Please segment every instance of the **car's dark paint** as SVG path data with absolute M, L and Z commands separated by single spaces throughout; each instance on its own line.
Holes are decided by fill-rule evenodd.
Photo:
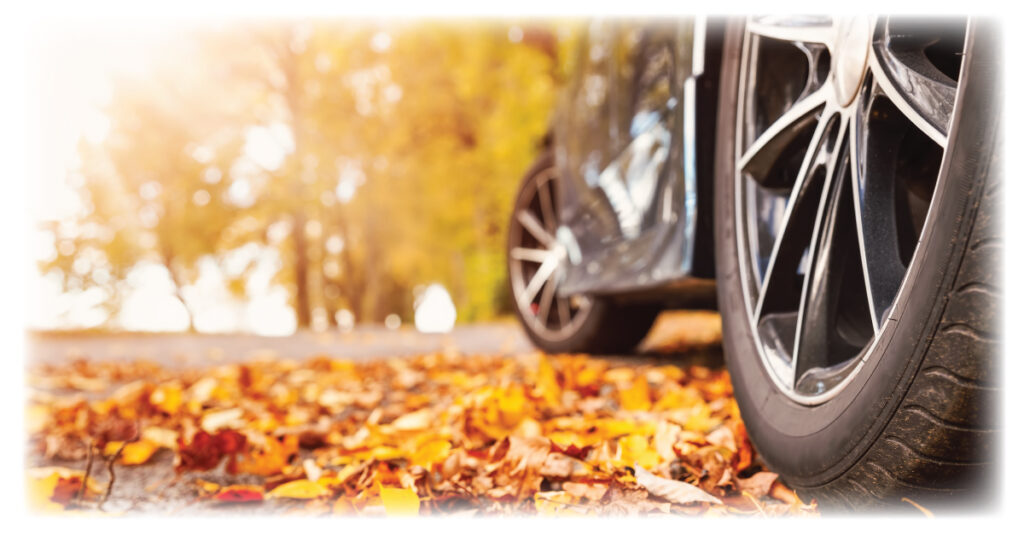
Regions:
M 566 296 L 578 293 L 613 294 L 620 298 L 669 302 L 687 298 L 696 305 L 714 306 L 713 291 L 714 258 L 712 241 L 713 161 L 716 117 L 722 23 L 699 19 L 678 24 L 640 25 L 624 22 L 598 21 L 591 24 L 581 41 L 574 71 L 561 101 L 551 142 L 560 174 L 561 236 L 576 251 L 559 292 Z

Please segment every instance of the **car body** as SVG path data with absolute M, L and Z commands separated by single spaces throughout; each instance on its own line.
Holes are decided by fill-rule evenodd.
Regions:
M 553 146 L 557 166 L 562 177 L 562 221 L 578 245 L 580 257 L 568 270 L 562 289 L 567 293 L 592 292 L 647 300 L 655 290 L 662 301 L 713 308 L 714 249 L 711 242 L 714 136 L 718 91 L 718 71 L 722 40 L 722 22 L 698 17 L 676 24 L 639 25 L 621 21 L 595 20 L 586 30 L 577 52 L 576 69 L 567 85 L 553 128 Z
M 518 316 L 532 342 L 548 352 L 627 353 L 642 339 L 659 311 L 666 308 L 717 308 L 722 314 L 724 352 L 743 419 L 760 454 L 789 484 L 829 505 L 894 504 L 902 497 L 963 502 L 989 474 L 1000 420 L 993 408 L 998 396 L 1000 210 L 1001 156 L 998 26 L 991 21 L 961 18 L 759 16 L 724 20 L 703 17 L 654 23 L 596 20 L 584 30 L 545 148 L 524 179 L 512 211 L 508 244 L 509 281 Z

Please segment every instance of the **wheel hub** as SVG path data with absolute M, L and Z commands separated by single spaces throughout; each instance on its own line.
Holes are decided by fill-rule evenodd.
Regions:
M 835 41 L 832 50 L 832 76 L 836 99 L 839 105 L 845 107 L 852 103 L 867 71 L 869 52 L 872 36 L 870 20 L 865 17 L 854 17 L 837 20 Z

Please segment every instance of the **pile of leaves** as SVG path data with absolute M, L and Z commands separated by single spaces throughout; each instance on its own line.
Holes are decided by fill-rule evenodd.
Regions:
M 153 465 L 163 449 L 173 452 L 175 480 L 186 484 L 195 503 L 235 508 L 241 503 L 261 508 L 285 506 L 288 511 L 358 515 L 428 514 L 669 514 L 816 515 L 816 504 L 805 504 L 759 463 L 738 413 L 727 372 L 696 366 L 686 368 L 652 363 L 640 365 L 581 356 L 532 354 L 513 357 L 462 355 L 453 352 L 361 362 L 318 357 L 304 362 L 277 360 L 224 365 L 202 370 L 173 371 L 152 364 L 77 361 L 69 365 L 35 367 L 29 374 L 29 482 L 34 505 L 49 510 L 93 508 L 103 504 L 121 467 Z

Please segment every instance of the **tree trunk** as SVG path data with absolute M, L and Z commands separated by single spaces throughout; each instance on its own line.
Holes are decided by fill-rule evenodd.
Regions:
M 296 311 L 297 327 L 301 329 L 309 328 L 311 324 L 311 314 L 309 288 L 308 252 L 305 234 L 306 219 L 301 212 L 294 212 L 292 216 L 292 235 L 295 249 L 294 266 L 295 275 L 296 303 L 295 307 Z
M 163 263 L 172 281 L 174 288 L 174 295 L 182 304 L 186 312 L 188 319 L 188 333 L 193 333 L 197 332 L 194 321 L 194 316 L 183 294 L 183 284 L 179 275 L 174 268 L 173 257 L 165 254 L 163 257 Z

